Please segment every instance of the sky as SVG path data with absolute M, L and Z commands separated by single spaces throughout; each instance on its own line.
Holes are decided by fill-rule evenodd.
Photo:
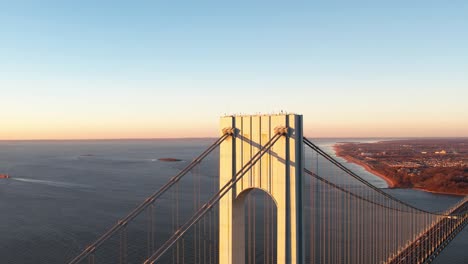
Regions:
M 261 0 L 213 1 L 93 1 L 89 0 L 71 1 L 0 1 L 0 140 L 19 139 L 77 139 L 210 137 L 218 135 L 219 117 L 228 114 L 243 114 L 292 112 L 304 115 L 305 136 L 312 137 L 468 137 L 468 1 L 395 0 L 389 1 L 265 1 Z

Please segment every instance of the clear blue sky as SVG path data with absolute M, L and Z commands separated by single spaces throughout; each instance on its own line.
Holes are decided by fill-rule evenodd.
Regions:
M 468 136 L 468 1 L 399 1 L 86 1 L 18 1 L 0 1 L 0 97 L 2 105 L 0 139 L 31 138 L 95 138 L 212 136 L 218 133 L 218 117 L 225 114 L 289 111 L 304 114 L 306 135 L 319 137 L 349 136 Z

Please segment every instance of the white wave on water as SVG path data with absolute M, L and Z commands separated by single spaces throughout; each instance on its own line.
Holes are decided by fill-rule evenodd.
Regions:
M 55 181 L 41 180 L 36 179 L 18 178 L 11 178 L 11 180 L 14 180 L 24 182 L 42 184 L 56 187 L 71 188 L 89 188 L 92 186 L 82 184 L 72 183 Z

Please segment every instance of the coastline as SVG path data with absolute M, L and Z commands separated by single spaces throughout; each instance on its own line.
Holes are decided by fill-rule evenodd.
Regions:
M 462 196 L 462 197 L 466 196 L 465 194 L 449 192 L 437 191 L 425 189 L 426 188 L 412 187 L 414 188 L 409 188 L 411 189 L 427 192 L 435 194 L 451 195 L 456 196 Z
M 394 181 L 392 179 L 385 175 L 372 169 L 370 166 L 363 162 L 359 160 L 348 155 L 344 155 L 339 148 L 338 144 L 333 145 L 333 149 L 335 152 L 336 156 L 337 156 L 344 159 L 348 162 L 353 163 L 362 167 L 367 171 L 372 174 L 382 179 L 387 183 L 389 189 L 390 188 L 394 188 L 398 187 Z
M 335 152 L 336 156 L 337 156 L 344 159 L 348 162 L 353 163 L 364 168 L 367 172 L 371 173 L 376 176 L 382 179 L 387 183 L 389 189 L 390 188 L 400 188 L 394 181 L 394 180 L 383 174 L 379 172 L 374 170 L 368 165 L 360 160 L 348 155 L 344 155 L 339 147 L 339 144 L 334 144 L 333 149 Z M 457 196 L 465 196 L 465 194 L 449 192 L 438 191 L 425 189 L 426 188 L 415 187 L 411 187 L 413 188 L 406 188 L 408 189 L 412 189 L 431 193 L 436 194 L 452 195 Z

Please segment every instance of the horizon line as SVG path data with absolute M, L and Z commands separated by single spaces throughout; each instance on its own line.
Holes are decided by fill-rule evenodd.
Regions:
M 150 138 L 152 137 L 144 138 L 82 138 L 68 138 L 60 139 L 54 138 L 46 139 L 48 138 L 42 139 L 0 139 L 0 142 L 17 141 L 113 141 L 136 140 L 168 140 L 181 139 L 185 140 L 198 139 L 213 139 L 218 138 L 213 136 L 209 136 L 205 137 L 158 137 Z M 318 139 L 371 139 L 369 138 L 376 139 L 468 139 L 468 136 L 368 136 L 350 137 L 328 136 L 323 137 L 323 136 L 318 137 L 310 136 L 305 136 L 303 137 Z

